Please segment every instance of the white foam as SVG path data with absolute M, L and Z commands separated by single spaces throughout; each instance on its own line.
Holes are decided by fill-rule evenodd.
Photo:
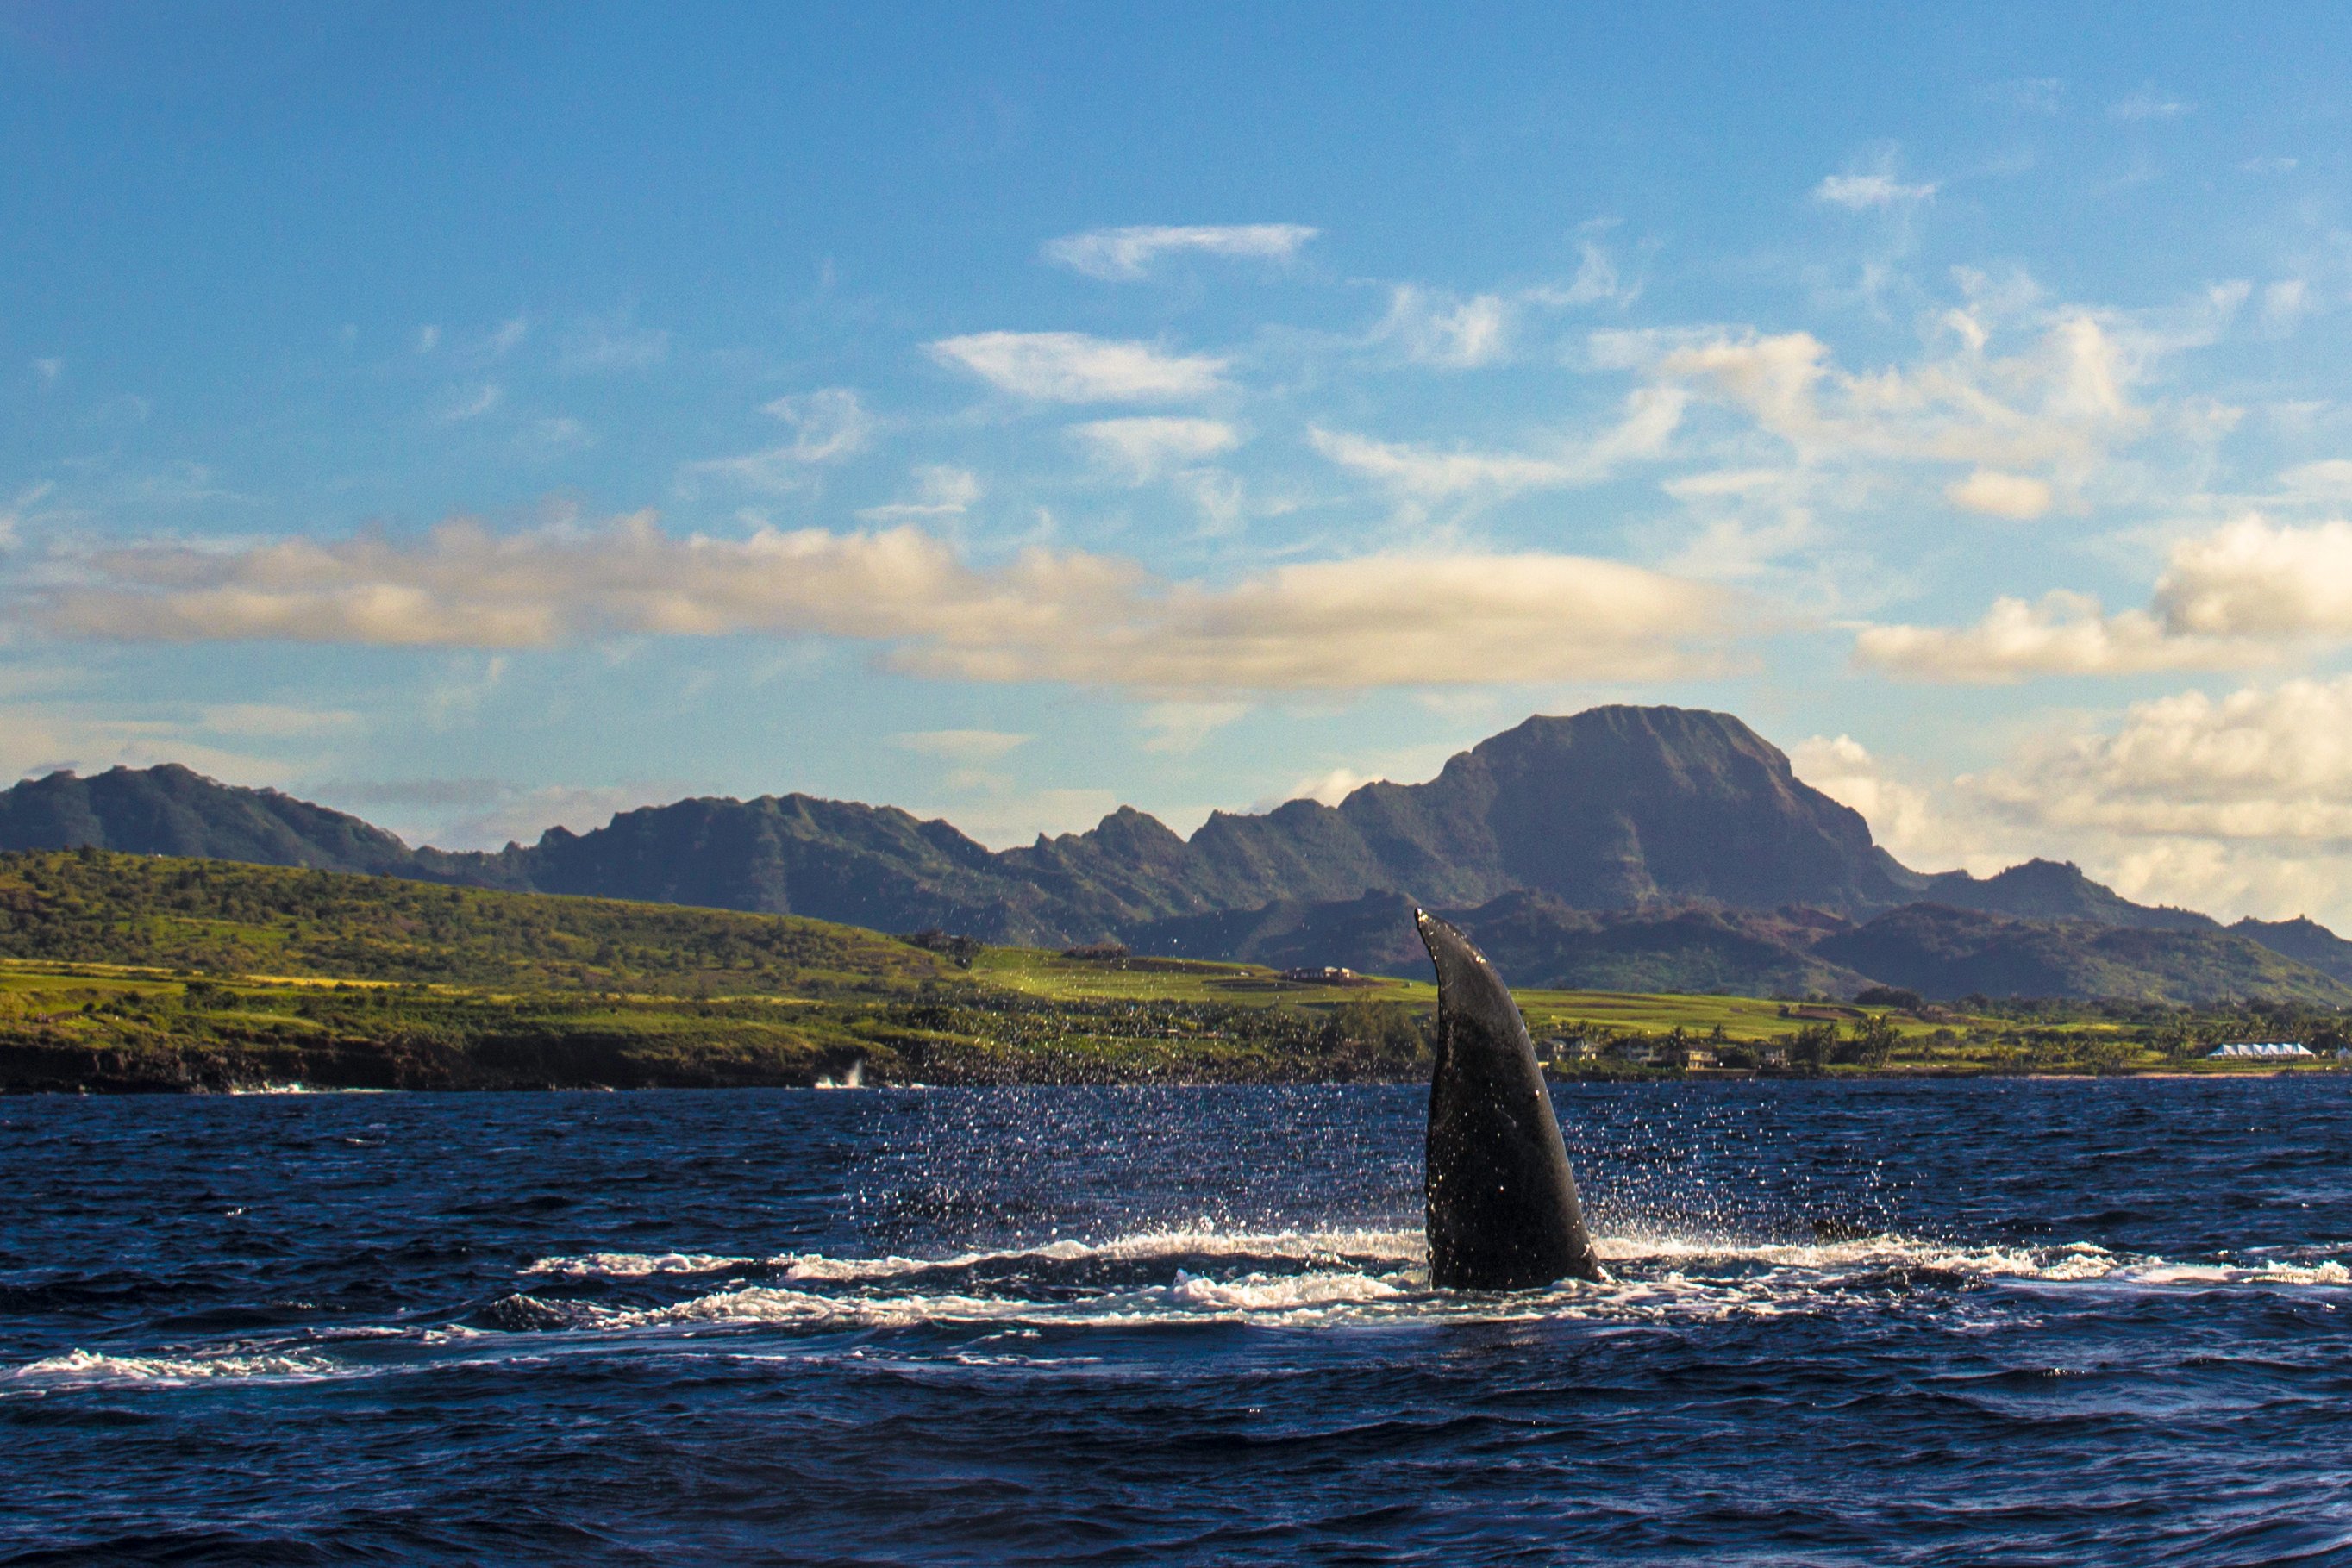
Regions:
M 1426 1253 L 1420 1230 L 1361 1229 L 1230 1233 L 1204 1228 L 1144 1231 L 1093 1244 L 1066 1239 L 1028 1248 L 970 1251 L 929 1260 L 895 1255 L 872 1259 L 838 1259 L 817 1253 L 786 1255 L 769 1260 L 790 1280 L 809 1282 L 879 1281 L 919 1273 L 1028 1264 L 1066 1264 L 1095 1260 L 1108 1264 L 1146 1264 L 1161 1258 L 1271 1260 L 1316 1268 L 1334 1268 L 1359 1261 L 1403 1265 L 1422 1262 Z
M 625 1279 L 709 1273 L 753 1266 L 758 1260 L 750 1257 L 677 1252 L 652 1254 L 620 1252 L 597 1252 L 576 1256 L 541 1257 L 521 1271 L 526 1274 Z
M 14 1370 L 12 1379 L 59 1386 L 85 1386 L 96 1385 L 183 1385 L 200 1381 L 307 1380 L 336 1375 L 341 1369 L 334 1363 L 320 1356 L 289 1353 L 217 1353 L 180 1357 L 148 1357 L 95 1354 L 78 1349 L 65 1354 L 42 1359 Z

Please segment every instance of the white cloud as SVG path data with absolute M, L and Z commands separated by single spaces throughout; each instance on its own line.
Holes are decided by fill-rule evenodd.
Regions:
M 2128 122 L 2177 120 L 2191 112 L 2193 105 L 2163 93 L 2150 86 L 2110 105 L 2109 115 L 2118 120 Z
M 2352 636 L 2352 523 L 2336 520 L 2301 528 L 2273 524 L 2250 514 L 2206 535 L 2186 539 L 2174 546 L 2168 568 L 2157 585 L 2153 603 L 2168 629 L 2185 636 L 2280 638 L 2316 636 L 2338 639 Z
M 1206 356 L 1169 354 L 1144 341 L 1104 340 L 1070 332 L 1022 333 L 995 331 L 941 340 L 929 345 L 929 352 L 942 363 L 961 366 L 1009 393 L 1032 400 L 1066 402 L 1169 401 L 1194 399 L 1222 389 L 1225 361 Z
M 28 510 L 37 506 L 53 491 L 54 484 L 43 481 L 22 490 L 4 507 L 0 507 L 0 550 L 12 549 L 18 544 Z
M 1158 259 L 1171 253 L 1189 252 L 1223 256 L 1289 261 L 1319 231 L 1308 226 L 1286 224 L 1234 225 L 1145 225 L 1097 230 L 1049 241 L 1041 250 L 1045 258 L 1090 277 L 1109 280 L 1130 280 L 1145 277 Z
M 2262 312 L 2264 320 L 2275 329 L 2284 329 L 2314 308 L 2307 281 L 2299 277 L 2276 280 L 2265 287 L 2263 293 Z
M 501 357 L 520 346 L 528 336 L 529 323 L 526 318 L 517 317 L 501 323 L 485 340 L 484 350 L 493 358 Z
M 1373 479 L 1402 495 L 1425 502 L 1480 491 L 1501 495 L 1599 483 L 1626 463 L 1657 456 L 1664 451 L 1682 417 L 1687 397 L 1676 388 L 1645 386 L 1629 395 L 1620 423 L 1590 442 L 1543 455 L 1447 451 L 1417 444 L 1382 443 L 1360 435 L 1318 428 L 1310 431 L 1310 442 L 1325 458 Z
M 762 529 L 745 540 L 670 536 L 644 513 L 593 528 L 558 525 L 500 537 L 462 519 L 405 542 L 372 533 L 328 543 L 302 537 L 234 547 L 142 544 L 89 556 L 37 601 L 37 622 L 60 634 L 134 642 L 267 641 L 512 649 L 614 635 L 832 637 L 877 644 L 889 666 L 917 674 L 983 681 L 1051 681 L 1169 695 L 1664 678 L 1718 667 L 1714 648 L 1745 623 L 1744 606 L 1717 589 L 1622 563 L 1561 555 L 1391 554 L 1290 564 L 1230 583 L 1156 580 L 1127 559 L 1031 548 L 1000 567 L 973 567 L 946 543 L 910 526 L 856 534 Z
M 972 764 L 999 760 L 1027 743 L 1034 737 L 1025 734 L 971 728 L 900 732 L 892 737 L 896 744 L 908 750 L 950 761 Z
M 2105 615 L 2096 599 L 2056 591 L 2035 603 L 2004 596 L 1975 626 L 1956 629 L 1897 625 L 1867 627 L 1856 638 L 1857 662 L 1912 679 L 2000 684 L 2037 675 L 2129 674 L 2160 670 L 2239 668 L 2274 661 L 2294 643 L 2352 641 L 2352 524 L 2338 519 L 2304 527 L 2280 525 L 2251 513 L 2210 532 L 2177 541 L 2147 609 Z M 2326 465 L 2308 465 L 2285 477 L 2308 486 L 2337 477 Z
M 1070 432 L 1087 446 L 1097 461 L 1139 485 L 1158 478 L 1171 470 L 1192 466 L 1236 447 L 1240 439 L 1231 423 L 1211 419 L 1168 416 L 1149 416 L 1089 422 L 1072 426 Z
M 547 455 L 594 445 L 595 437 L 580 420 L 567 416 L 551 416 L 533 421 L 522 437 L 524 444 Z
M 1246 716 L 1252 706 L 1243 701 L 1194 701 L 1155 702 L 1145 710 L 1141 719 L 1150 735 L 1142 745 L 1145 751 L 1160 754 L 1185 754 L 1195 750 L 1211 734 Z
M 45 384 L 56 382 L 63 374 L 66 362 L 61 357 L 41 357 L 29 361 L 34 371 Z
M 2018 520 L 2032 520 L 2049 511 L 2053 497 L 2049 483 L 2034 477 L 1980 468 L 1947 486 L 1946 495 L 1954 505 L 1964 510 Z
M 1850 373 L 1831 364 L 1827 347 L 1805 331 L 1772 336 L 1719 333 L 1691 341 L 1639 334 L 1599 334 L 1595 345 L 1603 361 L 1646 363 L 1654 376 L 1739 408 L 1809 461 L 1868 459 L 1948 462 L 2009 472 L 2052 467 L 2077 476 L 2090 467 L 2114 442 L 2140 433 L 2148 419 L 2126 395 L 2138 371 L 2136 355 L 2096 318 L 2082 311 L 2060 316 L 2028 351 L 2005 359 L 1982 352 L 1989 332 L 1971 313 L 1956 309 L 1944 319 L 1962 345 L 1958 352 L 1914 366 Z
M 646 369 L 667 360 L 672 338 L 667 330 L 636 326 L 626 310 L 578 322 L 562 338 L 562 367 L 571 371 L 606 372 Z
M 2058 590 L 2033 602 L 2003 596 L 1971 627 L 1948 628 L 1896 624 L 1868 626 L 1856 634 L 1855 662 L 1901 678 L 1950 684 L 2002 685 L 2039 676 L 2121 674 L 2175 669 L 2238 667 L 2263 661 L 2264 650 L 2238 641 L 2179 634 L 2156 616 L 2139 610 L 2105 615 L 2096 598 Z
M 418 328 L 415 340 L 415 350 L 417 354 L 430 353 L 438 345 L 441 336 L 441 329 L 436 325 L 428 325 Z
M 977 476 L 967 470 L 940 465 L 924 465 L 915 470 L 917 487 L 914 499 L 859 509 L 857 516 L 863 520 L 886 522 L 961 516 L 979 499 L 983 490 Z
M 1806 783 L 1863 815 L 1875 842 L 1913 869 L 1937 871 L 1959 867 L 1983 875 L 2026 857 L 2010 847 L 1963 800 L 1939 800 L 1929 789 L 1911 781 L 1847 735 L 1833 737 L 1812 737 L 1790 747 L 1789 753 L 1794 773 Z
M 1501 297 L 1487 293 L 1465 298 L 1434 292 L 1409 284 L 1394 287 L 1388 314 L 1375 332 L 1376 338 L 1397 343 L 1412 361 L 1448 369 L 1469 369 L 1491 364 L 1507 356 L 1511 308 Z
M 1885 172 L 1826 176 L 1812 192 L 1814 201 L 1855 211 L 1909 204 L 1932 198 L 1938 187 L 1934 183 L 1904 184 Z
M 799 487 L 809 466 L 839 461 L 866 448 L 877 426 L 853 389 L 830 388 L 777 399 L 764 405 L 762 411 L 793 427 L 794 439 L 782 444 L 739 456 L 689 464 L 687 472 L 728 477 L 754 489 L 779 494 Z
M 439 416 L 446 423 L 458 423 L 479 417 L 496 409 L 503 400 L 503 390 L 495 383 L 482 383 L 477 387 L 456 393 L 446 403 Z
M 2091 875 L 2135 899 L 2200 909 L 2226 921 L 2244 913 L 2274 919 L 2306 912 L 2346 929 L 2352 919 L 2352 677 L 2240 691 L 2217 698 L 2195 691 L 2135 705 L 2114 723 L 2087 730 L 2079 719 L 2019 745 L 1998 767 L 1948 781 L 1919 782 L 1846 737 L 1815 737 L 1790 748 L 1798 776 L 1866 816 L 1876 840 L 1906 863 L 1927 871 L 1958 864 L 1983 875 L 2034 854 L 2074 860 Z
M 1559 303 L 1571 306 L 1603 302 L 1628 305 L 1640 294 L 1640 285 L 1623 283 L 1611 253 L 1596 240 L 1588 237 L 1580 242 L 1580 267 L 1569 288 L 1557 297 Z
M 1284 800 L 1300 799 L 1312 800 L 1335 808 L 1357 789 L 1370 783 L 1380 781 L 1376 777 L 1362 774 L 1341 766 L 1321 775 L 1302 779 L 1293 785 Z
M 2297 465 L 2284 471 L 2278 476 L 2279 485 L 2291 497 L 2299 502 L 2342 502 L 2352 499 L 2352 460 L 2326 459 Z

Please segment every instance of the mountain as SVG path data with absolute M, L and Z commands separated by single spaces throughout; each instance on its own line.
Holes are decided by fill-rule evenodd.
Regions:
M 1885 914 L 1860 927 L 1825 936 L 1812 949 L 1823 958 L 1937 1000 L 1968 996 L 2095 997 L 2183 1004 L 2256 998 L 2339 1008 L 2352 1002 L 2352 987 L 2242 936 L 2220 931 L 2122 926 L 2088 920 L 2028 920 L 1919 903 Z
M 1580 911 L 1541 893 L 1516 892 L 1474 908 L 1440 912 L 1467 931 L 1515 985 L 1538 988 L 1769 996 L 1848 995 L 1872 983 L 1870 977 L 1815 956 L 1809 946 L 1825 929 L 1846 929 L 1849 922 L 1811 911 L 1764 913 L 1701 906 L 1656 906 L 1633 911 Z M 1411 922 L 1412 901 L 1396 894 L 1372 894 L 1353 901 L 1311 904 L 1288 901 L 1256 910 L 1169 919 L 1140 928 L 1129 940 L 1136 951 L 1160 956 L 1204 957 L 1213 954 L 1283 967 L 1347 967 L 1362 972 L 1414 975 L 1428 966 Z
M 2220 923 L 2198 912 L 2167 906 L 2152 907 L 2135 904 L 2085 876 L 2074 864 L 2036 858 L 1981 880 L 1962 870 L 1927 877 L 1916 895 L 1918 901 L 2022 918 L 2090 920 L 2100 924 L 2147 929 L 2220 930 Z
M 355 818 L 271 790 L 227 787 L 174 763 L 141 770 L 119 767 L 87 780 L 67 770 L 24 781 L 0 793 L 0 848 L 14 851 L 95 847 L 143 854 L 163 854 L 362 873 L 410 874 L 417 855 L 392 833 Z
M 2352 1003 L 2352 984 L 2231 932 L 2018 918 L 1925 904 L 1904 905 L 1861 924 L 1813 910 L 1746 911 L 1698 905 L 1600 912 L 1575 910 L 1545 894 L 1517 892 L 1472 909 L 1445 910 L 1518 987 L 1770 996 L 1851 996 L 1871 984 L 1898 985 L 1941 1001 L 1969 995 L 2090 997 L 2195 1004 L 2255 998 L 2332 1007 Z M 1371 894 L 1359 900 L 1311 904 L 1289 902 L 1257 910 L 1170 919 L 1141 928 L 1130 941 L 1138 952 L 1181 956 L 1227 956 L 1286 967 L 1339 965 L 1367 972 L 1413 975 L 1426 970 L 1409 921 L 1411 902 L 1398 894 Z
M 1263 815 L 1214 814 L 1188 841 L 1146 814 L 1122 808 L 1092 830 L 994 854 L 950 826 L 894 810 L 798 796 L 692 800 L 622 813 L 588 834 L 552 828 L 533 846 L 484 855 L 413 850 L 358 820 L 269 792 L 228 789 L 178 768 L 31 780 L 0 795 L 0 848 L 96 844 L 139 852 L 201 855 L 403 875 L 515 890 L 589 894 L 808 915 L 897 930 L 942 924 L 997 940 L 1073 941 L 1106 937 L 1166 917 L 1402 891 L 1442 907 L 1473 907 L 1523 889 L 1595 911 L 1666 898 L 1766 908 L 1792 903 L 1841 911 L 1886 907 L 1927 884 L 1876 847 L 1862 817 L 1795 779 L 1785 756 L 1732 716 L 1661 707 L 1602 707 L 1570 717 L 1535 717 L 1454 758 L 1426 784 L 1368 783 L 1336 807 L 1301 799 Z
M 584 834 L 553 827 L 535 843 L 489 853 L 415 849 L 362 820 L 276 792 L 227 787 L 175 766 L 27 780 L 0 793 L 0 849 L 100 847 L 381 874 L 508 891 L 580 894 L 806 916 L 894 932 L 938 926 L 994 942 L 1055 945 L 1118 938 L 1144 950 L 1410 970 L 1422 961 L 1392 914 L 1407 899 L 1458 914 L 1524 983 L 1804 993 L 1839 988 L 1946 964 L 1991 977 L 1959 988 L 2009 994 L 2046 980 L 2072 996 L 2112 980 L 2125 996 L 2265 982 L 2247 946 L 2352 983 L 2352 945 L 2307 922 L 2242 922 L 2228 933 L 2199 913 L 2132 904 L 2066 863 L 2033 860 L 1991 877 L 1910 872 L 1874 843 L 1864 819 L 1796 779 L 1785 756 L 1731 715 L 1666 707 L 1603 706 L 1566 717 L 1535 716 L 1455 756 L 1427 783 L 1367 783 L 1336 806 L 1296 800 L 1261 816 L 1217 812 L 1188 839 L 1127 806 L 1089 830 L 994 852 L 951 827 L 897 809 L 797 795 L 689 800 L 624 812 Z M 2053 927 L 2038 936 L 1992 925 L 1966 962 L 1948 952 L 1953 933 L 1925 916 L 1847 956 L 1832 945 L 1923 901 L 1990 920 Z M 2205 938 L 2220 948 L 2145 948 L 2146 973 L 2072 927 Z
M 2291 920 L 2269 923 L 2245 916 L 2227 928 L 2231 934 L 2246 937 L 2278 954 L 2294 959 L 2340 981 L 2352 985 L 2352 944 L 2305 916 Z

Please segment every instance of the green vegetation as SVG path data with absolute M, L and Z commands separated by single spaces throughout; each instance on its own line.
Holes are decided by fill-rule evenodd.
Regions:
M 0 1089 L 220 1090 L 282 1083 L 383 1088 L 805 1084 L 861 1071 L 869 1082 L 1272 1082 L 1417 1078 L 1429 1071 L 1434 990 L 1426 981 L 1297 982 L 1263 967 L 1146 957 L 1087 957 L 945 941 L 912 942 L 816 921 L 606 900 L 480 892 L 369 876 L 83 851 L 0 855 Z M 1722 997 L 1528 989 L 1518 998 L 1562 1072 L 1674 1073 L 1711 1056 L 1718 1070 L 1977 1072 L 2274 1070 L 2205 1063 L 2201 1053 L 2222 1039 L 2299 1039 L 2327 1051 L 2344 1041 L 2340 1015 L 2287 1006 L 2187 1009 L 2147 1004 L 1970 1002 L 1948 1011 L 1889 992 L 1865 1009 Z

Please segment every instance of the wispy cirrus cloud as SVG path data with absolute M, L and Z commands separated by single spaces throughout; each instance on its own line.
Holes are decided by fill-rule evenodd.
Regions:
M 1226 361 L 1204 355 L 1172 354 L 1143 341 L 1106 340 L 1077 333 L 992 331 L 939 340 L 928 347 L 937 361 L 970 371 L 1005 392 L 1032 401 L 1065 402 L 1171 402 L 1196 399 L 1223 389 Z
M 1173 470 L 1195 465 L 1234 449 L 1242 438 L 1230 423 L 1213 419 L 1171 416 L 1141 416 L 1084 423 L 1071 427 L 1071 433 L 1098 463 L 1134 484 L 1146 484 Z
M 866 449 L 877 425 L 854 389 L 828 388 L 772 400 L 761 410 L 789 426 L 794 434 L 790 441 L 749 454 L 687 465 L 686 474 L 730 479 L 751 489 L 780 494 L 800 487 L 813 466 L 837 462 Z
M 1319 232 L 1312 227 L 1290 223 L 1232 225 L 1144 225 L 1100 229 L 1051 240 L 1041 248 L 1044 258 L 1089 277 L 1108 280 L 1135 280 L 1148 276 L 1156 261 L 1172 254 L 1192 254 L 1287 262 Z
M 1228 582 L 1159 579 L 1125 558 L 1032 549 L 998 566 L 977 566 L 943 540 L 909 526 L 856 533 L 763 530 L 741 540 L 672 536 L 644 513 L 595 528 L 551 527 L 502 536 L 459 519 L 407 542 L 373 534 L 324 542 L 299 537 L 226 549 L 157 543 L 108 551 L 80 562 L 80 580 L 43 592 L 33 612 L 39 624 L 61 635 L 142 642 L 261 641 L 521 649 L 615 635 L 831 637 L 874 644 L 888 667 L 921 675 L 989 682 L 1050 681 L 1170 695 L 1487 685 L 1497 682 L 1660 678 L 1716 667 L 1715 645 L 1742 622 L 1739 600 L 1710 586 L 1615 561 L 1547 553 L 1384 554 L 1285 565 Z
M 857 515 L 863 520 L 890 522 L 961 516 L 979 499 L 983 490 L 978 476 L 969 470 L 943 465 L 924 465 L 915 470 L 916 490 L 912 498 L 860 509 Z
M 1824 178 L 1811 192 L 1816 202 L 1854 212 L 1906 205 L 1925 201 L 1935 195 L 1939 186 L 1933 183 L 1904 183 L 1885 172 L 1853 174 L 1834 174 Z
M 1375 331 L 1375 338 L 1397 344 L 1412 361 L 1445 369 L 1469 369 L 1493 364 L 1507 355 L 1513 311 L 1511 302 L 1493 293 L 1463 298 L 1408 284 L 1392 288 L 1389 313 Z
M 1386 443 L 1356 434 L 1317 428 L 1310 432 L 1309 441 L 1321 455 L 1406 497 L 1429 502 L 1481 492 L 1498 496 L 1599 483 L 1626 463 L 1654 456 L 1664 450 L 1682 417 L 1687 396 L 1673 387 L 1643 387 L 1628 396 L 1620 423 L 1585 443 L 1562 443 L 1557 450 L 1534 453 L 1503 453 L 1441 449 L 1415 444 Z

